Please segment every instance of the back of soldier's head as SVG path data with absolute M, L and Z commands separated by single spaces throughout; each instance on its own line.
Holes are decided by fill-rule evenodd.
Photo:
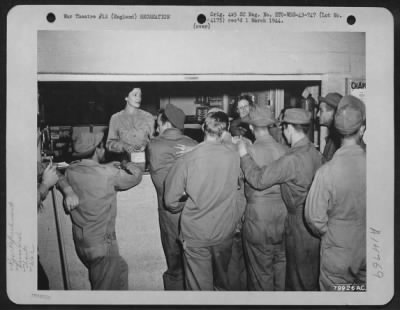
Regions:
M 206 134 L 210 136 L 217 137 L 221 137 L 224 131 L 227 130 L 229 123 L 229 119 L 226 113 L 222 112 L 212 112 L 214 113 L 209 113 L 206 118 L 203 125 L 203 129 Z

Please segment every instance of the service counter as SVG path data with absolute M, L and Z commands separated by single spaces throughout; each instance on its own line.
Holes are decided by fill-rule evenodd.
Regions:
M 144 174 L 140 184 L 129 190 L 117 194 L 117 210 L 116 230 L 120 251 L 129 266 L 129 290 L 163 290 L 162 275 L 166 268 L 166 263 L 161 244 L 158 217 L 156 192 L 149 174 Z M 72 235 L 72 224 L 69 216 L 65 214 L 62 204 L 62 194 L 57 190 L 50 192 L 43 204 L 42 210 L 38 212 L 38 249 L 41 262 L 49 279 L 51 290 L 61 290 L 65 289 L 76 290 L 90 290 L 87 270 L 76 255 Z M 53 201 L 53 193 L 55 197 L 57 212 L 55 212 Z M 57 231 L 57 217 L 60 225 Z

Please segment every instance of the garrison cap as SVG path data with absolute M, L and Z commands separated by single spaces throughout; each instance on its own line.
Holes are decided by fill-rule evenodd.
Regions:
M 336 92 L 332 92 L 334 93 L 328 93 L 326 96 L 326 97 L 319 96 L 319 104 L 322 102 L 324 102 L 336 109 L 337 108 L 340 101 L 343 97 L 342 95 Z
M 277 122 L 269 106 L 262 105 L 256 105 L 255 108 L 250 110 L 249 117 L 242 120 L 242 122 L 250 124 L 257 127 L 262 127 L 269 126 L 276 123 Z
M 73 152 L 72 156 L 77 157 L 84 157 L 88 155 L 95 150 L 95 148 L 99 145 L 103 138 L 104 134 L 103 132 L 94 133 L 90 132 L 80 132 L 73 140 L 73 148 L 74 152 Z
M 309 124 L 311 120 L 311 113 L 301 108 L 290 108 L 285 111 L 283 118 L 281 122 L 283 123 L 296 124 L 302 125 Z
M 169 103 L 169 104 L 166 105 L 165 110 L 165 114 L 170 122 L 177 128 L 182 130 L 183 128 L 184 130 L 185 117 L 186 117 L 184 112 L 179 108 L 174 105 Z
M 337 111 L 335 115 L 335 119 L 334 123 L 336 128 L 340 133 L 345 134 L 351 134 L 357 131 L 363 124 L 365 120 L 365 104 L 359 99 L 353 96 L 349 95 L 343 97 L 340 102 L 338 106 Z

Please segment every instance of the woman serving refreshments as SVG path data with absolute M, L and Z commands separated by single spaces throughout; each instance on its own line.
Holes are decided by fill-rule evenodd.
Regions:
M 126 106 L 123 110 L 112 115 L 109 125 L 109 130 L 106 145 L 107 149 L 111 152 L 118 153 L 122 153 L 129 155 L 129 159 L 133 159 L 135 157 L 143 157 L 144 162 L 144 151 L 150 139 L 154 133 L 154 118 L 152 114 L 141 109 L 142 93 L 140 88 L 133 88 L 126 98 Z M 128 156 L 122 156 L 125 158 Z

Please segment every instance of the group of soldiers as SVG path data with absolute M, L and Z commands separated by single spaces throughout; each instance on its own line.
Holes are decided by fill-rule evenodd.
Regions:
M 332 93 L 320 98 L 320 123 L 330 128 L 327 145 L 333 156 L 325 158 L 308 139 L 307 133 L 311 120 L 311 112 L 298 108 L 287 109 L 279 123 L 288 146 L 275 138 L 277 121 L 267 106 L 254 106 L 244 120 L 255 139 L 253 143 L 242 136 L 232 137 L 229 131 L 229 116 L 221 110 L 211 109 L 203 122 L 204 142 L 198 143 L 183 134 L 185 113 L 173 104 L 168 104 L 157 115 L 157 136 L 138 134 L 124 130 L 123 135 L 138 136 L 147 142 L 132 148 L 119 140 L 118 128 L 106 145 L 120 151 L 146 151 L 151 177 L 157 193 L 161 240 L 168 268 L 163 275 L 164 289 L 169 290 L 262 290 L 266 291 L 303 290 L 307 291 L 330 290 L 341 284 L 365 284 L 366 203 L 365 146 L 361 141 L 365 128 L 365 104 L 357 98 Z M 103 134 L 87 133 L 80 134 L 73 142 L 74 154 L 79 160 L 71 163 L 63 178 L 72 189 L 66 199 L 73 224 L 73 236 L 78 256 L 88 268 L 92 289 L 128 289 L 128 266 L 119 254 L 115 232 L 116 191 L 134 186 L 140 182 L 143 170 L 129 162 L 103 164 L 105 149 Z M 130 104 L 131 96 L 137 97 L 138 92 L 136 88 L 127 97 L 127 105 L 139 109 L 141 98 Z M 333 135 L 340 144 L 336 146 L 331 142 Z

